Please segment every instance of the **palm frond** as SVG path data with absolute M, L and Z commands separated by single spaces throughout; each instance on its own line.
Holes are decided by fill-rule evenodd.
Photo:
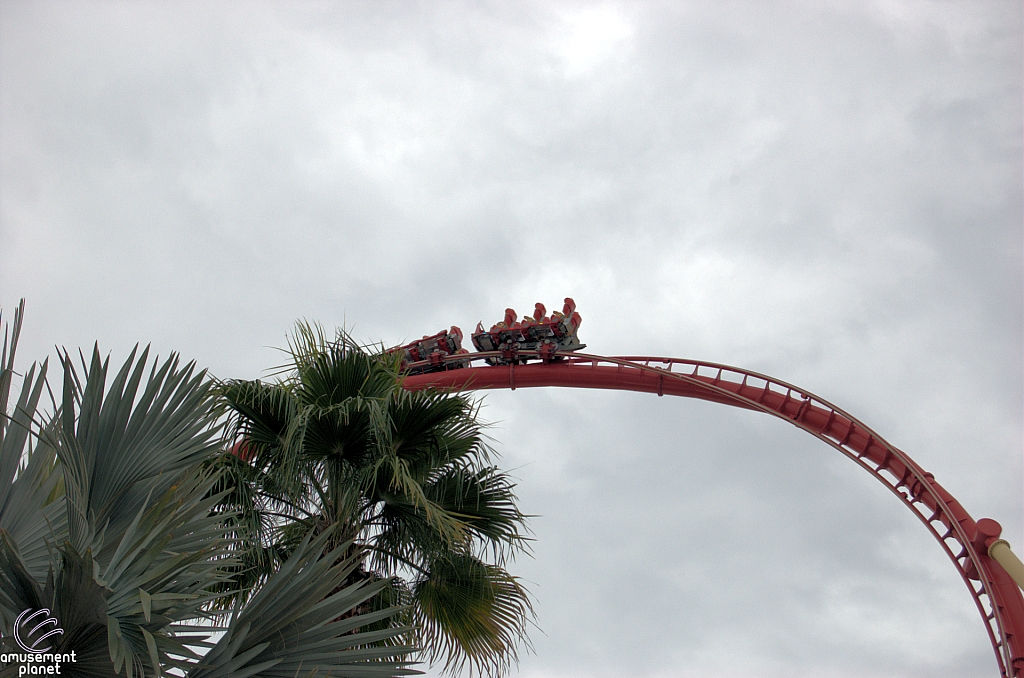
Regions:
M 417 604 L 414 613 L 428 661 L 443 661 L 446 672 L 456 673 L 466 668 L 481 675 L 502 674 L 518 659 L 518 645 L 527 641 L 524 628 L 533 613 L 532 604 L 527 593 L 518 580 L 497 566 L 488 564 L 468 554 L 440 557 L 430 564 L 430 570 L 415 581 L 412 593 Z
M 69 356 L 64 353 L 64 398 L 57 438 L 51 441 L 63 466 L 68 508 L 69 539 L 77 552 L 82 553 L 103 530 L 118 535 L 147 503 L 149 497 L 163 497 L 182 471 L 217 454 L 220 427 L 209 396 L 210 386 L 204 372 L 194 373 L 194 362 L 179 368 L 179 358 L 173 354 L 160 365 L 154 364 L 143 392 L 138 393 L 150 350 L 146 348 L 136 362 L 134 349 L 105 393 L 108 363 L 95 347 L 83 389 Z M 106 554 L 97 552 L 94 556 L 102 563 Z
M 526 522 L 529 517 L 521 512 L 516 503 L 515 486 L 510 477 L 495 467 L 487 467 L 476 470 L 469 470 L 458 467 L 448 467 L 433 478 L 425 488 L 425 494 L 446 511 L 460 516 L 475 543 L 488 550 L 500 565 L 517 552 L 529 550 L 529 538 Z
M 13 328 L 5 328 L 5 339 L 0 360 L 0 493 L 0 531 L 6 532 L 12 547 L 17 549 L 29 573 L 38 580 L 45 577 L 49 561 L 47 539 L 51 545 L 63 537 L 66 526 L 64 513 L 52 498 L 61 481 L 54 450 L 46 444 L 32 444 L 32 428 L 40 426 L 35 417 L 46 381 L 47 361 L 43 362 L 36 374 L 37 365 L 33 364 L 24 376 L 18 399 L 12 412 L 7 412 L 14 374 L 14 361 L 24 313 L 24 299 L 15 313 Z
M 375 612 L 348 616 L 350 612 L 388 587 L 388 581 L 342 585 L 359 563 L 360 554 L 351 551 L 351 544 L 345 544 L 327 553 L 325 549 L 332 536 L 328 530 L 314 540 L 309 532 L 282 567 L 243 608 L 237 609 L 225 634 L 203 659 L 203 665 L 190 670 L 187 678 L 231 678 L 270 677 L 290 678 L 314 670 L 317 675 L 368 678 L 417 674 L 403 658 L 415 648 L 386 642 L 411 631 L 402 627 L 387 627 L 382 630 L 364 631 L 364 627 L 401 613 L 401 608 L 391 607 Z
M 230 440 L 244 441 L 246 459 L 253 468 L 266 473 L 272 468 L 276 471 L 265 476 L 263 490 L 274 496 L 301 497 L 303 491 L 298 470 L 301 447 L 301 426 L 299 414 L 299 403 L 287 385 L 265 383 L 260 381 L 233 380 L 219 383 L 216 393 L 233 411 L 230 421 Z M 265 486 L 276 481 L 272 487 Z
M 6 532 L 0 531 L 0 619 L 5 630 L 9 630 L 18 613 L 29 607 L 41 607 L 42 587 L 29 571 L 16 546 Z
M 183 477 L 167 493 L 138 516 L 125 531 L 108 563 L 98 570 L 97 582 L 106 588 L 106 620 L 111 657 L 116 669 L 120 662 L 140 670 L 147 666 L 154 671 L 176 667 L 183 670 L 195 663 L 194 653 L 183 651 L 183 641 L 176 637 L 175 621 L 211 616 L 204 610 L 217 596 L 216 585 L 230 582 L 230 573 L 225 569 L 233 564 L 224 539 L 225 526 L 221 516 L 210 511 L 223 497 L 208 494 L 218 478 L 197 468 Z M 208 635 L 218 630 L 216 626 L 210 626 Z
M 226 452 L 204 464 L 202 469 L 217 478 L 207 495 L 219 497 L 214 510 L 221 518 L 231 554 L 238 564 L 224 567 L 231 574 L 231 581 L 213 587 L 221 595 L 214 606 L 220 609 L 230 608 L 237 598 L 244 602 L 263 581 L 278 568 L 281 560 L 280 555 L 273 545 L 279 511 L 290 509 L 275 499 L 257 491 L 258 480 L 264 474 L 234 453 Z

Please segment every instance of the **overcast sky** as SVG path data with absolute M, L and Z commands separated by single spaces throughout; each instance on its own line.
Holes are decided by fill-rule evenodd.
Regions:
M 932 472 L 976 518 L 995 517 L 1017 553 L 1024 553 L 1022 478 L 1022 8 L 1017 0 L 733 2 L 0 2 L 0 305 L 6 314 L 27 297 L 21 359 L 26 362 L 97 342 L 119 362 L 137 341 L 184 354 L 220 377 L 256 378 L 282 360 L 276 350 L 299 317 L 350 328 L 359 340 L 392 344 L 458 324 L 464 330 L 573 295 L 583 319 L 580 336 L 594 353 L 664 355 L 725 362 L 796 383 L 852 412 Z M 521 508 L 534 517 L 534 555 L 513 565 L 535 595 L 539 629 L 518 673 L 527 678 L 692 677 L 991 677 L 997 670 L 979 615 L 956 571 L 924 528 L 884 487 L 832 449 L 777 419 L 702 402 L 625 393 L 520 389 L 483 398 L 501 463 L 518 477 Z

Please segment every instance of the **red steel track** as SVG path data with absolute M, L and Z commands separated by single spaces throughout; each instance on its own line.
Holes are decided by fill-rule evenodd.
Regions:
M 969 589 L 983 619 L 1003 678 L 1024 678 L 1024 599 L 1018 586 L 988 552 L 988 548 L 999 536 L 1001 528 L 996 521 L 985 518 L 975 521 L 950 494 L 908 456 L 851 415 L 807 391 L 768 376 L 720 364 L 672 358 L 624 356 L 608 357 L 575 353 L 553 362 L 453 368 L 472 360 L 503 358 L 517 360 L 540 357 L 538 351 L 521 351 L 513 355 L 492 352 L 444 357 L 448 370 L 404 376 L 403 386 L 411 391 L 431 387 L 454 391 L 551 386 L 625 390 L 695 398 L 767 413 L 795 425 L 843 453 L 889 488 L 926 526 L 949 557 Z M 410 367 L 427 366 L 426 360 Z

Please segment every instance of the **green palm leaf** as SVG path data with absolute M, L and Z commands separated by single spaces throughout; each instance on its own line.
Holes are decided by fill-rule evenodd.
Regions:
M 533 611 L 527 593 L 519 582 L 501 568 L 484 562 L 468 554 L 441 557 L 431 562 L 429 570 L 414 583 L 413 594 L 415 600 L 414 619 L 420 628 L 427 658 L 431 662 L 441 660 L 448 671 L 457 672 L 467 666 L 481 673 L 503 673 L 518 660 L 517 646 L 526 640 L 524 628 Z
M 180 369 L 176 354 L 151 370 L 145 389 L 138 393 L 150 350 L 146 347 L 136 362 L 134 349 L 105 394 L 108 360 L 102 360 L 96 347 L 86 373 L 84 390 L 69 356 L 64 353 L 64 400 L 58 438 L 52 441 L 63 468 L 68 504 L 69 540 L 79 553 L 92 544 L 102 530 L 119 534 L 153 496 L 160 497 L 169 489 L 182 471 L 216 454 L 219 449 L 219 425 L 209 397 L 210 385 L 202 371 L 195 375 L 193 362 Z M 98 551 L 95 556 L 102 562 L 106 554 Z
M 351 616 L 347 614 L 388 587 L 388 580 L 342 585 L 357 567 L 361 556 L 347 543 L 325 554 L 331 535 L 329 529 L 314 540 L 309 533 L 282 567 L 243 608 L 236 610 L 228 630 L 203 660 L 203 665 L 188 672 L 188 678 L 229 678 L 270 677 L 291 678 L 298 675 L 329 675 L 333 677 L 369 678 L 418 674 L 401 658 L 415 648 L 387 642 L 408 634 L 409 627 L 388 627 L 378 631 L 366 631 L 362 628 L 394 616 L 402 610 L 393 607 L 373 613 Z
M 5 534 L 0 570 L 0 587 L 6 608 L 47 607 L 59 618 L 65 630 L 54 649 L 77 652 L 79 660 L 71 670 L 81 675 L 159 675 L 168 667 L 187 668 L 197 655 L 181 641 L 176 621 L 208 616 L 203 609 L 214 597 L 213 589 L 229 580 L 224 567 L 233 564 L 227 554 L 224 519 L 213 510 L 221 497 L 209 494 L 218 476 L 198 470 L 197 464 L 218 450 L 219 426 L 203 374 L 194 375 L 192 364 L 180 369 L 175 355 L 151 369 L 143 387 L 148 350 L 136 359 L 134 350 L 107 388 L 108 363 L 95 351 L 83 379 L 76 373 L 66 352 L 62 359 L 65 369 L 63 400 L 57 416 L 37 433 L 40 440 L 34 453 L 44 449 L 58 458 L 65 494 L 57 503 L 67 518 L 66 536 L 50 547 L 45 586 L 17 554 L 46 541 Z
M 24 376 L 18 399 L 12 412 L 8 413 L 9 400 L 14 374 L 14 362 L 24 311 L 24 299 L 16 311 L 12 328 L 6 329 L 0 364 L 0 507 L 0 532 L 6 533 L 9 542 L 17 551 L 28 572 L 37 580 L 45 577 L 49 561 L 47 537 L 51 544 L 62 537 L 66 528 L 65 518 L 60 506 L 52 501 L 54 493 L 59 491 L 60 474 L 54 472 L 56 460 L 54 450 L 45 444 L 32 445 L 31 430 L 37 424 L 34 419 L 46 380 L 47 362 L 38 367 L 34 363 Z

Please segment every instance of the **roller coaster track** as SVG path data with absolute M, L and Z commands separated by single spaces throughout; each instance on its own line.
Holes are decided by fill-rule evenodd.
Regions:
M 975 521 L 948 491 L 904 453 L 847 412 L 809 392 L 768 376 L 721 364 L 673 358 L 628 356 L 608 357 L 576 353 L 548 362 L 525 363 L 525 359 L 541 359 L 539 351 L 500 352 L 494 351 L 444 357 L 444 370 L 405 375 L 402 385 L 409 390 L 432 388 L 457 391 L 506 388 L 510 389 L 549 386 L 625 390 L 701 399 L 770 414 L 794 425 L 840 451 L 885 485 L 930 531 L 955 566 L 970 591 L 981 615 L 1003 678 L 1024 678 L 1024 598 L 1015 582 L 989 554 L 989 547 L 998 540 L 1001 528 L 996 521 L 985 518 Z M 471 367 L 469 362 L 487 359 L 509 363 Z M 410 364 L 410 368 L 442 365 L 436 360 Z

